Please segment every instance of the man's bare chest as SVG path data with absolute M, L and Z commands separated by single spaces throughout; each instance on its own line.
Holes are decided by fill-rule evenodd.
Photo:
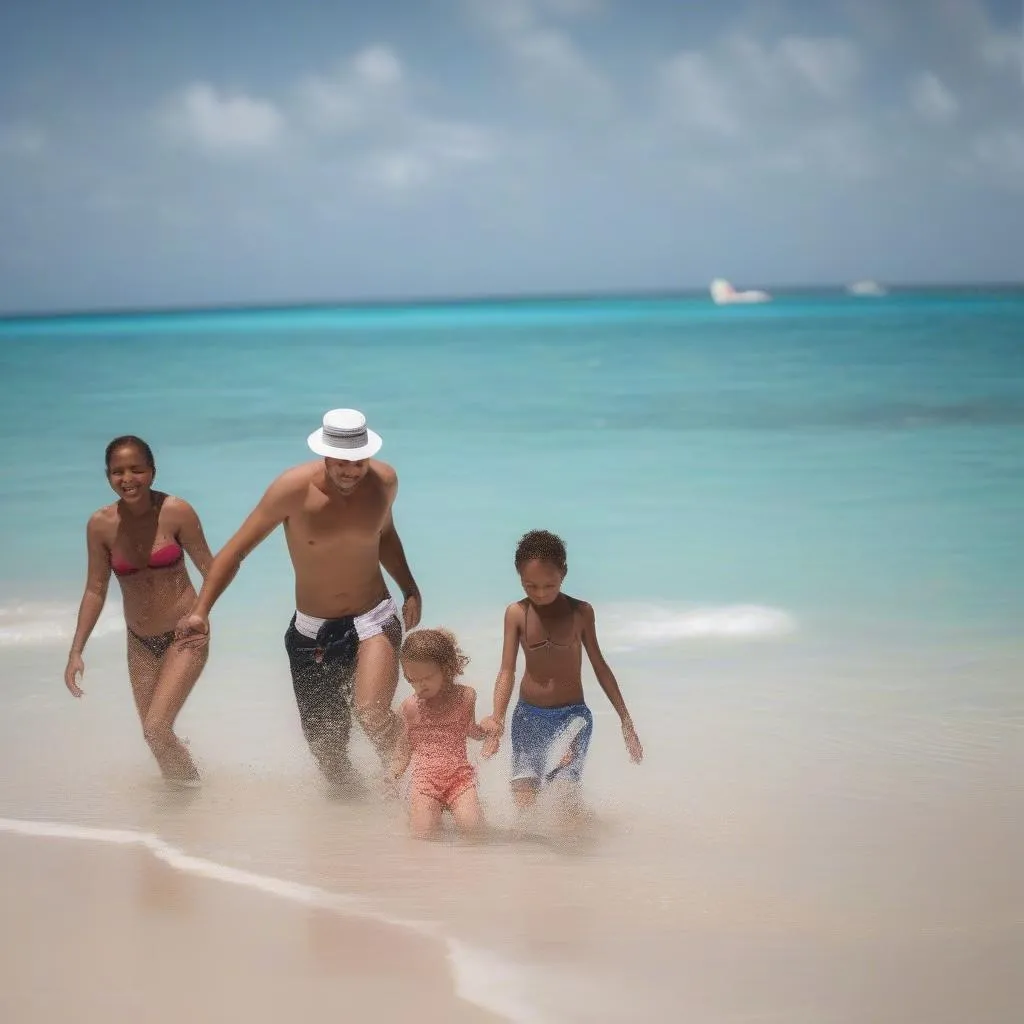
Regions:
M 342 505 L 329 502 L 309 502 L 290 516 L 285 526 L 291 543 L 300 543 L 310 546 L 363 545 L 376 542 L 380 536 L 386 516 L 386 507 L 383 501 L 366 500 Z

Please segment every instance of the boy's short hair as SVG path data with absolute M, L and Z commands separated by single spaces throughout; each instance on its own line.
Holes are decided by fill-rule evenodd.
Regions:
M 567 554 L 565 542 L 558 535 L 546 530 L 531 530 L 522 536 L 517 545 L 515 557 L 515 568 L 520 571 L 526 563 L 536 560 L 548 563 L 565 573 L 567 566 Z

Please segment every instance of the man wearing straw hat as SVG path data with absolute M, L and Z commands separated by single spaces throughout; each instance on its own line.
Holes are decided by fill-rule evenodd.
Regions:
M 398 653 L 402 632 L 419 624 L 421 600 L 391 514 L 399 482 L 394 468 L 373 458 L 383 443 L 358 410 L 338 409 L 325 413 L 321 427 L 308 437 L 309 449 L 323 458 L 285 470 L 271 485 L 240 528 L 215 557 L 191 613 L 179 622 L 178 634 L 192 644 L 208 643 L 210 610 L 236 574 L 244 558 L 282 523 L 295 575 L 296 610 L 284 636 L 303 733 L 322 772 L 330 783 L 343 787 L 352 780 L 349 748 L 352 710 L 383 761 L 389 756 L 401 728 L 391 708 L 398 677 Z M 404 594 L 401 623 L 381 571 L 383 566 Z

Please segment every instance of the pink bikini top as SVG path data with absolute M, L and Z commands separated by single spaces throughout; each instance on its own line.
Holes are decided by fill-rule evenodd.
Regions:
M 140 568 L 114 555 L 111 556 L 111 568 L 118 577 L 135 574 L 143 568 L 154 569 L 168 568 L 177 565 L 183 558 L 182 548 L 176 542 L 171 542 L 156 550 L 151 553 L 147 566 Z

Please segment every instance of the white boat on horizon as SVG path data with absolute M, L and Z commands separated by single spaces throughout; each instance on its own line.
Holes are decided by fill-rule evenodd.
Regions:
M 717 278 L 711 282 L 709 289 L 713 301 L 718 305 L 760 303 L 771 301 L 770 293 L 760 290 L 748 290 L 738 291 L 728 280 Z
M 847 292 L 851 295 L 859 297 L 879 297 L 887 295 L 887 290 L 876 281 L 865 279 L 853 283 L 847 286 Z

